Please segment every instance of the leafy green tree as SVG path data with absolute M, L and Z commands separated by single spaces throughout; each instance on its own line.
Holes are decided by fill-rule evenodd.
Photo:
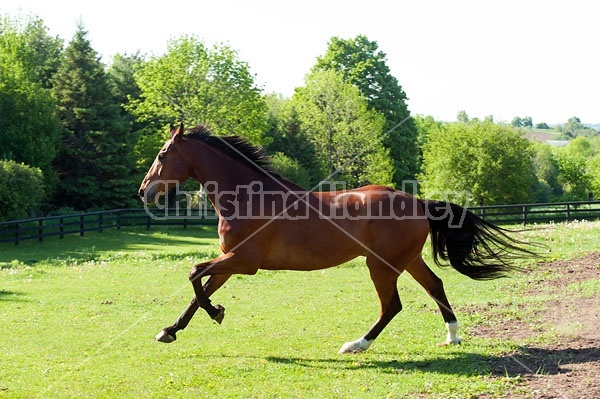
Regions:
M 562 185 L 564 192 L 560 200 L 566 201 L 579 200 L 587 200 L 589 192 L 592 191 L 592 177 L 587 173 L 586 166 L 586 160 L 583 156 L 574 154 L 564 149 L 559 149 L 553 154 L 559 171 L 558 178 L 559 183 Z
M 391 73 L 386 63 L 386 54 L 378 49 L 378 44 L 359 34 L 356 38 L 347 40 L 335 37 L 331 38 L 325 55 L 318 57 L 316 64 L 313 68 L 313 72 L 332 69 L 340 73 L 345 81 L 356 86 L 367 101 L 369 109 L 374 110 L 382 114 L 386 120 L 382 134 L 384 146 L 389 149 L 394 167 L 394 173 L 393 182 L 400 187 L 403 180 L 413 180 L 418 170 L 418 162 L 417 131 L 406 103 L 407 97 L 397 80 Z
M 535 126 L 536 129 L 550 129 L 549 125 L 547 123 L 543 122 L 539 123 L 538 122 Z
M 380 113 L 369 109 L 367 102 L 356 87 L 343 81 L 343 77 L 334 70 L 315 71 L 307 76 L 305 87 L 297 88 L 293 100 L 301 128 L 309 138 L 315 149 L 320 165 L 319 179 L 346 181 L 350 188 L 369 183 L 390 184 L 393 176 L 393 166 L 389 158 L 389 153 L 381 141 L 381 135 L 385 122 Z
M 39 168 L 43 171 L 46 187 L 50 192 L 56 177 L 50 165 L 57 153 L 60 142 L 60 124 L 55 101 L 47 87 L 46 73 L 49 73 L 51 61 L 56 54 L 51 57 L 49 47 L 60 51 L 60 43 L 45 34 L 45 30 L 38 19 L 22 24 L 5 20 L 0 23 L 0 143 L 0 158 L 9 159 Z
M 560 197 L 564 191 L 558 180 L 559 170 L 551 148 L 548 144 L 536 142 L 532 142 L 535 153 L 534 160 L 535 172 L 539 183 L 537 193 L 537 201 L 542 202 L 549 202 Z
M 587 160 L 587 175 L 590 176 L 590 188 L 593 194 L 593 197 L 597 199 L 600 198 L 600 154 L 598 154 L 593 157 Z
M 522 126 L 526 128 L 532 128 L 533 126 L 532 118 L 529 116 L 522 118 Z
M 587 138 L 582 136 L 578 136 L 572 140 L 570 140 L 566 148 L 566 151 L 574 156 L 580 156 L 586 158 L 591 158 L 594 154 L 594 150 L 591 143 Z
M 14 161 L 0 160 L 0 221 L 4 221 L 20 219 L 28 217 L 28 213 L 32 210 L 39 207 L 44 196 L 44 190 L 43 175 L 40 169 L 31 167 Z
M 293 182 L 306 189 L 312 189 L 311 181 L 311 177 L 308 170 L 307 170 L 296 160 L 287 156 L 284 153 L 278 152 L 271 155 L 271 161 L 276 171 L 283 177 Z
M 428 140 L 430 132 L 440 128 L 443 123 L 435 120 L 432 116 L 427 116 L 417 115 L 413 117 L 413 118 L 417 131 L 418 135 L 417 142 L 418 142 L 419 154 L 418 164 L 419 170 L 421 170 L 423 159 L 423 149 L 425 144 Z
M 46 88 L 51 87 L 51 77 L 56 73 L 62 56 L 63 40 L 58 37 L 49 36 L 48 29 L 40 18 L 30 18 L 25 20 L 11 19 L 6 17 L 0 21 L 0 50 L 23 67 L 22 72 L 27 79 L 35 82 Z
M 151 127 L 144 132 L 138 144 L 138 150 L 142 158 L 147 161 L 154 158 L 157 146 L 161 145 L 167 132 L 166 126 L 177 121 L 184 121 L 189 127 L 199 123 L 206 123 L 216 133 L 224 135 L 242 135 L 256 143 L 265 144 L 262 137 L 266 127 L 265 118 L 266 106 L 247 63 L 240 60 L 236 52 L 226 45 L 217 45 L 210 48 L 194 37 L 183 36 L 169 42 L 167 53 L 141 64 L 134 74 L 135 80 L 141 91 L 139 99 L 133 99 L 126 107 L 141 122 L 148 123 Z
M 489 122 L 472 121 L 468 123 L 448 123 L 430 132 L 429 138 L 424 147 L 423 154 L 423 171 L 419 178 L 423 181 L 421 188 L 425 197 L 430 198 L 448 199 L 462 203 L 489 204 L 503 204 L 527 202 L 532 200 L 536 182 L 533 164 L 533 152 L 529 142 L 521 137 L 519 133 L 511 128 Z
M 511 122 L 511 126 L 516 127 L 524 127 L 522 119 L 520 117 L 516 116 L 516 118 L 515 116 Z
M 135 195 L 136 184 L 130 177 L 135 167 L 135 160 L 132 156 L 133 141 L 127 129 L 127 125 L 121 116 L 120 105 L 115 97 L 111 80 L 106 73 L 97 53 L 91 46 L 84 28 L 80 23 L 72 40 L 65 49 L 64 57 L 58 70 L 53 79 L 53 90 L 59 104 L 59 110 L 64 129 L 61 151 L 54 164 L 59 174 L 60 180 L 55 198 L 55 206 L 70 206 L 76 209 L 105 208 L 116 208 L 130 205 Z
M 588 127 L 583 124 L 578 117 L 573 117 L 568 120 L 566 124 L 560 125 L 558 129 L 561 133 L 561 138 L 565 139 L 569 139 L 574 138 L 580 136 L 593 136 L 598 135 L 598 132 L 594 129 Z

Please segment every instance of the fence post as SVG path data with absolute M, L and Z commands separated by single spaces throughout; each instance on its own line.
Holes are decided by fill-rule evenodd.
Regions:
M 41 219 L 39 220 L 38 221 L 38 238 L 39 242 L 42 242 L 43 240 L 43 220 Z
M 117 230 L 120 230 L 121 226 L 121 213 L 120 209 L 117 213 Z
M 15 226 L 14 235 L 15 233 L 15 245 L 18 245 L 19 243 L 19 223 L 16 223 Z
M 566 220 L 569 221 L 570 221 L 570 204 L 567 204 L 566 209 Z
M 523 222 L 523 226 L 526 226 L 527 224 L 527 208 L 528 207 L 524 206 L 522 208 L 523 215 L 522 218 Z
M 147 230 L 150 231 L 151 227 L 151 218 L 149 214 L 147 217 Z
M 60 239 L 63 239 L 64 237 L 64 218 L 61 216 L 59 220 L 59 225 Z
M 103 231 L 103 215 L 101 212 L 98 216 L 98 231 L 101 232 Z
M 80 217 L 80 236 L 84 236 L 85 225 L 84 218 L 84 214 L 81 214 Z

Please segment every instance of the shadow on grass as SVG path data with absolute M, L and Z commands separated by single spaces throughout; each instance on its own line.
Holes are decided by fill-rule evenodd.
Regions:
M 509 376 L 507 377 L 542 375 L 553 375 L 565 373 L 573 370 L 568 365 L 592 363 L 600 361 L 600 346 L 598 342 L 590 341 L 583 347 L 571 347 L 571 346 L 559 348 L 542 348 L 530 346 L 520 347 L 515 353 L 491 359 L 491 371 L 493 376 Z
M 11 243 L 0 243 L 0 268 L 12 268 L 18 266 L 33 266 L 36 262 L 52 259 L 74 259 L 86 261 L 95 260 L 101 257 L 103 253 L 112 251 L 116 252 L 131 253 L 147 250 L 151 252 L 162 252 L 162 248 L 171 248 L 179 246 L 193 246 L 199 250 L 185 256 L 195 253 L 201 254 L 209 248 L 211 253 L 217 251 L 218 247 L 210 243 L 198 241 L 208 239 L 217 239 L 216 229 L 212 226 L 194 226 L 186 230 L 180 229 L 156 229 L 149 232 L 144 230 L 124 228 L 120 230 L 106 230 L 102 232 L 86 232 L 84 236 L 74 235 L 66 235 L 62 240 L 58 237 L 46 237 L 43 242 L 32 240 L 23 241 L 18 246 Z
M 267 357 L 266 360 L 275 363 L 298 366 L 308 368 L 319 368 L 326 369 L 333 368 L 350 370 L 373 369 L 383 373 L 387 373 L 400 374 L 404 372 L 421 371 L 443 374 L 447 374 L 469 376 L 482 374 L 486 373 L 485 368 L 491 357 L 489 357 L 474 353 L 461 353 L 450 357 L 446 356 L 442 357 L 432 357 L 428 359 L 403 361 L 396 360 L 382 361 L 361 358 L 360 355 L 349 355 L 342 359 L 329 358 L 327 359 L 314 359 L 271 357 Z
M 0 290 L 0 301 L 26 302 L 26 300 L 21 297 L 25 294 L 20 292 L 10 291 L 4 290 Z
M 504 377 L 511 377 L 540 374 L 557 374 L 569 371 L 567 364 L 582 364 L 595 362 L 600 360 L 600 348 L 596 346 L 585 348 L 544 349 L 532 347 L 521 348 L 517 353 L 498 356 L 488 355 L 483 355 L 479 353 L 457 353 L 450 355 L 433 356 L 427 359 L 402 361 L 395 360 L 381 361 L 361 358 L 361 355 L 351 355 L 345 358 L 310 359 L 302 358 L 266 357 L 267 361 L 280 364 L 307 368 L 324 369 L 334 368 L 350 370 L 373 369 L 383 373 L 392 373 L 399 374 L 405 372 L 418 371 L 461 376 L 490 375 Z

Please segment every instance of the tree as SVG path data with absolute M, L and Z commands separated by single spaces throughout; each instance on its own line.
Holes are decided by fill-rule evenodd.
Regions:
M 93 208 L 112 208 L 128 206 L 134 197 L 136 182 L 132 181 L 130 176 L 135 167 L 132 149 L 133 143 L 126 124 L 121 116 L 120 105 L 114 95 L 112 84 L 96 52 L 91 46 L 84 28 L 80 23 L 75 34 L 65 51 L 64 57 L 58 70 L 53 79 L 53 90 L 59 104 L 59 110 L 64 129 L 61 151 L 54 164 L 59 174 L 60 180 L 55 198 L 55 206 L 67 206 L 82 210 Z
M 389 152 L 380 141 L 385 122 L 381 114 L 373 110 L 369 110 L 367 102 L 356 87 L 343 81 L 342 76 L 333 70 L 313 72 L 307 76 L 305 86 L 297 89 L 293 99 L 301 128 L 309 138 L 313 145 L 320 164 L 320 179 L 345 181 L 350 188 L 369 183 L 390 184 L 392 179 L 393 167 L 389 158 Z
M 590 178 L 590 188 L 593 194 L 594 198 L 600 198 L 600 153 L 591 158 L 587 162 L 587 173 Z
M 384 146 L 389 149 L 394 166 L 394 174 L 393 181 L 399 188 L 404 180 L 413 180 L 418 170 L 418 162 L 417 131 L 406 103 L 407 97 L 397 80 L 391 73 L 386 63 L 386 54 L 378 49 L 378 44 L 374 41 L 369 41 L 364 35 L 359 35 L 355 38 L 346 40 L 334 37 L 329 42 L 327 51 L 322 57 L 318 57 L 316 65 L 312 68 L 313 72 L 332 69 L 340 73 L 344 81 L 355 85 L 366 100 L 369 108 L 382 114 L 385 119 L 383 142 Z
M 28 21 L 24 26 L 4 20 L 0 25 L 0 141 L 0 158 L 9 159 L 42 169 L 47 190 L 51 191 L 54 184 L 55 177 L 51 164 L 57 153 L 60 142 L 60 123 L 55 102 L 47 86 L 48 82 L 46 73 L 51 73 L 54 58 L 59 56 L 52 51 L 60 51 L 60 43 L 45 34 L 45 29 L 39 20 Z
M 538 181 L 538 187 L 536 191 L 536 197 L 538 202 L 549 202 L 561 196 L 563 192 L 563 188 L 558 181 L 559 170 L 551 148 L 548 144 L 542 143 L 536 141 L 531 143 L 535 151 L 534 162 L 535 171 Z
M 275 170 L 283 177 L 309 190 L 313 188 L 311 181 L 311 177 L 308 170 L 307 170 L 296 160 L 287 156 L 284 153 L 279 152 L 272 154 L 270 158 Z
M 457 117 L 457 121 L 460 123 L 467 123 L 471 120 L 466 112 L 467 111 L 462 110 L 458 112 Z
M 550 129 L 549 125 L 547 123 L 543 122 L 539 123 L 538 122 L 535 126 L 536 129 Z
M 423 148 L 423 171 L 419 178 L 423 181 L 421 188 L 424 196 L 428 198 L 447 199 L 461 203 L 492 204 L 505 204 L 531 201 L 536 183 L 533 164 L 533 153 L 529 142 L 521 137 L 519 133 L 511 128 L 489 122 L 472 121 L 468 123 L 447 123 L 430 132 L 428 140 Z
M 236 52 L 226 45 L 219 45 L 209 48 L 195 37 L 183 36 L 169 42 L 167 54 L 142 63 L 135 72 L 134 78 L 141 91 L 139 99 L 133 99 L 126 107 L 141 122 L 148 123 L 151 127 L 145 130 L 138 144 L 139 152 L 146 161 L 154 158 L 157 148 L 165 140 L 166 125 L 183 120 L 189 127 L 202 122 L 206 124 L 216 133 L 224 135 L 242 135 L 256 143 L 263 144 L 263 134 L 266 126 L 265 122 L 266 106 L 247 63 L 240 60 Z
M 56 73 L 62 56 L 63 40 L 58 37 L 49 36 L 48 29 L 40 18 L 31 18 L 23 21 L 6 18 L 0 21 L 0 40 L 1 44 L 0 49 L 5 54 L 11 54 L 13 60 L 18 60 L 17 63 L 24 67 L 22 71 L 25 75 L 27 79 L 35 82 L 45 88 L 51 87 L 51 78 Z
M 596 130 L 588 127 L 583 124 L 578 117 L 573 117 L 568 120 L 566 124 L 559 126 L 558 130 L 562 133 L 561 138 L 565 139 L 569 139 L 574 138 L 580 136 L 593 136 L 599 134 Z
M 297 111 L 292 100 L 283 98 L 279 95 L 266 95 L 265 98 L 267 109 L 265 139 L 268 143 L 267 150 L 273 154 L 280 153 L 298 163 L 300 167 L 308 173 L 309 180 L 303 182 L 308 189 L 318 185 L 319 165 L 315 148 L 308 135 L 301 127 Z
M 559 149 L 553 154 L 559 171 L 558 178 L 559 183 L 562 185 L 564 192 L 561 198 L 563 201 L 584 200 L 588 200 L 588 194 L 592 189 L 592 179 L 586 170 L 586 160 L 583 156 L 573 154 L 563 149 Z
M 522 118 L 522 126 L 526 128 L 532 128 L 533 126 L 532 118 L 529 116 Z
M 523 123 L 522 119 L 520 117 L 516 116 L 516 118 L 515 116 L 511 122 L 511 126 L 519 128 L 520 127 L 524 126 Z

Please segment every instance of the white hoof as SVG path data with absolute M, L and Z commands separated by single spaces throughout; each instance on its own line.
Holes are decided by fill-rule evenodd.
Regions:
M 159 342 L 166 343 L 170 343 L 176 340 L 177 339 L 173 336 L 169 334 L 164 330 L 161 330 L 155 337 L 155 339 Z
M 373 341 L 366 340 L 364 337 L 355 341 L 345 343 L 340 349 L 338 353 L 340 354 L 353 353 L 359 353 L 367 350 L 370 346 Z
M 447 333 L 446 341 L 444 343 L 440 344 L 439 345 L 439 346 L 443 346 L 457 344 L 461 344 L 461 340 L 460 339 L 457 335 L 458 333 L 459 325 L 457 321 L 454 322 L 446 323 Z

